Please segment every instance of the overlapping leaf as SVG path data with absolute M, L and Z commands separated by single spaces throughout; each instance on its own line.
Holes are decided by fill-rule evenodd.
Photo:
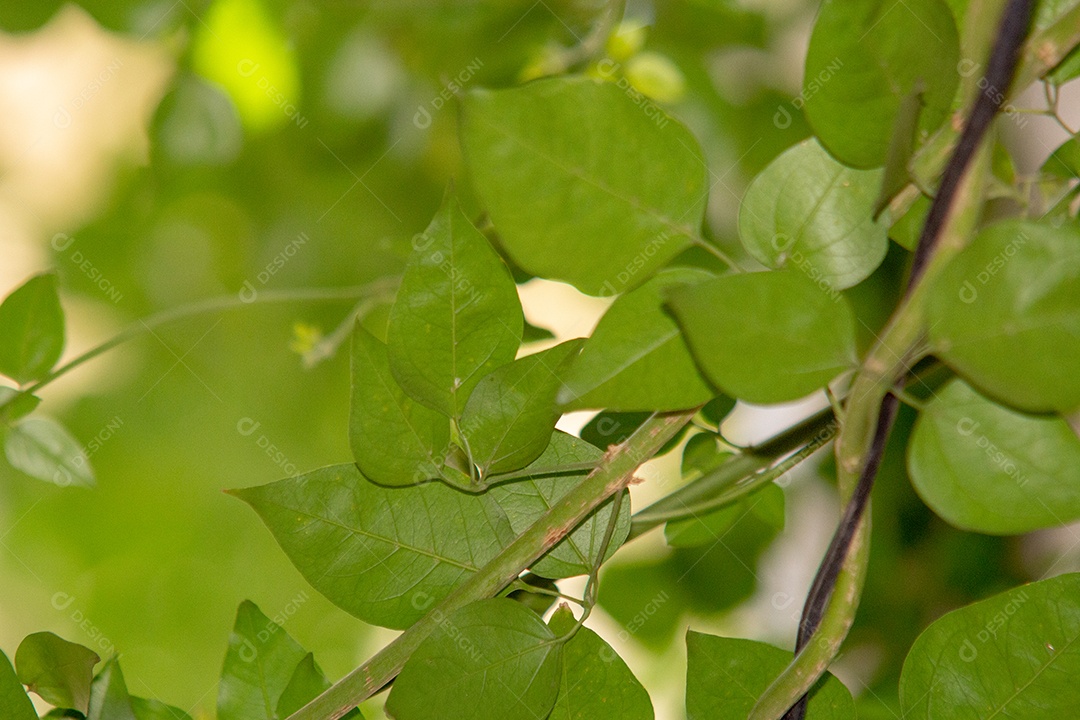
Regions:
M 470 392 L 486 373 L 514 359 L 522 337 L 523 318 L 516 288 L 507 268 L 485 238 L 465 216 L 453 196 L 449 196 L 424 233 L 416 237 L 389 320 L 387 340 L 391 371 L 406 393 L 419 402 L 450 417 L 459 417 Z
M 708 272 L 687 268 L 665 270 L 638 288 L 618 298 L 603 316 L 582 350 L 564 375 L 558 401 L 569 409 L 605 408 L 611 411 L 667 411 L 694 407 L 707 401 L 716 394 L 701 375 L 673 317 L 665 308 L 668 289 L 678 286 L 700 282 L 713 276 Z
M 70 486 L 91 487 L 95 485 L 94 474 L 81 445 L 63 426 L 45 417 L 29 417 L 14 425 L 7 434 L 5 441 L 5 454 L 11 465 L 32 477 L 64 487 Z
M 81 645 L 67 641 L 48 631 L 28 635 L 21 643 L 16 653 L 15 663 L 20 681 L 47 702 L 57 707 L 74 709 L 85 714 L 88 710 L 93 671 L 100 658 L 95 652 Z
M 353 464 L 328 467 L 271 484 L 232 492 L 257 511 L 291 560 L 312 585 L 334 603 L 366 622 L 392 628 L 406 628 L 422 616 L 428 608 L 496 555 L 514 536 L 503 510 L 486 494 L 469 494 L 436 482 L 411 487 L 385 488 L 365 479 Z

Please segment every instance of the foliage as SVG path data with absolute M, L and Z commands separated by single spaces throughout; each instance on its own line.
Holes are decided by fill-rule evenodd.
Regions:
M 1080 371 L 1080 228 L 1074 137 L 1030 178 L 1018 177 L 1000 124 L 1016 121 L 1009 102 L 1032 81 L 1045 84 L 1049 97 L 1076 74 L 1080 4 L 1041 2 L 1022 53 L 1009 51 L 1032 3 L 1000 2 L 1007 21 L 942 0 L 825 0 L 815 18 L 799 102 L 757 98 L 736 104 L 717 90 L 706 70 L 716 45 L 763 45 L 766 16 L 724 4 L 656 1 L 653 28 L 623 15 L 623 3 L 559 4 L 540 20 L 524 7 L 364 5 L 358 41 L 326 17 L 317 32 L 272 3 L 216 0 L 192 30 L 191 48 L 154 122 L 153 183 L 123 187 L 113 213 L 84 229 L 89 248 L 120 227 L 122 251 L 185 226 L 247 243 L 223 281 L 235 294 L 154 314 L 63 363 L 70 295 L 88 291 L 54 241 L 58 272 L 31 276 L 0 303 L 0 418 L 9 469 L 43 482 L 7 493 L 51 492 L 65 536 L 92 537 L 79 523 L 108 521 L 80 503 L 171 497 L 169 489 L 131 485 L 118 495 L 89 462 L 103 442 L 95 403 L 64 414 L 74 433 L 36 409 L 50 383 L 132 338 L 155 335 L 170 372 L 182 365 L 197 381 L 139 408 L 162 379 L 131 399 L 140 432 L 200 407 L 205 389 L 221 404 L 195 425 L 223 419 L 268 456 L 281 480 L 252 486 L 233 475 L 227 493 L 253 509 L 295 570 L 286 568 L 262 531 L 237 530 L 237 503 L 210 519 L 179 499 L 178 548 L 194 533 L 235 532 L 225 570 L 193 570 L 186 584 L 211 585 L 212 572 L 239 572 L 227 600 L 315 588 L 322 631 L 300 626 L 295 636 L 332 654 L 335 683 L 285 626 L 296 608 L 267 616 L 251 600 L 240 601 L 217 685 L 217 720 L 323 720 L 385 713 L 394 718 L 654 718 L 653 699 L 616 650 L 627 641 L 662 650 L 692 616 L 717 618 L 754 593 L 758 561 L 802 499 L 786 489 L 791 471 L 832 443 L 834 460 L 819 463 L 843 503 L 840 523 L 805 606 L 794 653 L 757 640 L 685 633 L 687 718 L 847 718 L 899 710 L 907 718 L 1063 715 L 1077 706 L 1075 642 L 1080 635 L 1080 574 L 1040 578 L 1007 565 L 1019 535 L 1080 519 Z M 52 707 L 47 716 L 111 720 L 187 720 L 205 711 L 168 706 L 125 680 L 115 646 L 76 608 L 92 648 L 43 631 L 27 635 L 12 657 L 0 653 L 0 715 L 17 720 L 39 717 L 30 694 Z M 178 354 L 158 331 L 239 307 L 325 302 L 311 317 L 336 329 L 299 324 L 292 345 L 313 372 L 310 384 L 290 376 L 296 358 L 222 340 L 231 364 L 224 399 L 184 360 L 202 337 Z M 453 70 L 456 79 L 413 110 L 412 99 L 340 96 L 335 110 L 309 105 L 328 159 L 282 129 L 305 129 L 308 75 L 352 58 L 393 85 Z M 564 339 L 525 321 L 520 288 L 536 278 L 612 300 L 589 337 Z M 739 445 L 727 433 L 728 419 L 747 404 L 776 405 L 810 397 L 823 409 L 757 444 Z M 631 508 L 641 464 L 677 452 L 680 481 L 650 506 Z M 844 644 L 876 640 L 884 662 L 850 689 L 827 671 Z M 187 290 L 161 268 L 137 291 L 139 311 L 177 303 Z M 320 287 L 288 291 L 265 287 L 308 242 L 327 257 L 295 261 Z M 354 620 L 403 632 L 355 670 Z M 392 155 L 401 110 L 433 138 L 408 161 Z M 742 198 L 737 212 L 713 213 L 732 193 L 714 160 L 723 125 Z M 616 551 L 662 525 L 667 554 L 624 562 Z M 302 465 L 273 444 L 269 417 L 305 443 Z M 619 644 L 585 624 L 599 607 L 623 625 Z M 127 265 L 122 252 L 100 263 L 114 277 L 139 275 L 150 260 Z M 171 469 L 178 457 L 152 449 L 132 466 Z M 575 437 L 559 421 L 579 409 L 597 412 Z M 194 192 L 235 174 L 235 195 Z M 251 237 L 294 238 L 268 256 Z M 876 475 L 878 516 L 871 529 L 865 509 Z M 327 36 L 354 54 L 333 57 L 319 45 Z M 970 118 L 1004 111 L 985 134 Z M 50 605 L 65 612 L 76 598 L 61 590 Z M 209 567 L 217 549 L 191 550 Z M 143 191 L 163 209 L 148 218 Z M 775 132 L 749 140 L 771 116 Z M 123 23 L 103 5 L 101 22 Z M 34 24 L 33 9 L 9 22 Z

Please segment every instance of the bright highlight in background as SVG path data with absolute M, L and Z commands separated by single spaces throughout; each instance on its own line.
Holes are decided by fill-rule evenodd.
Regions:
M 196 37 L 193 52 L 193 65 L 195 70 L 224 89 L 235 104 L 245 127 L 256 132 L 271 129 L 291 121 L 305 123 L 297 107 L 300 91 L 300 81 L 294 53 L 284 34 L 257 0 L 219 0 L 209 9 Z

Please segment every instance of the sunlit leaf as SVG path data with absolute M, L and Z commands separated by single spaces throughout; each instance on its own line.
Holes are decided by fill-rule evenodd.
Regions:
M 980 720 L 993 717 L 1034 718 L 1070 717 L 1080 705 L 1080 685 L 1076 681 L 1080 666 L 1080 574 L 1067 574 L 1015 588 L 942 616 L 917 638 L 905 661 L 899 685 L 904 719 L 929 720 L 945 716 L 958 720 Z
M 750 184 L 739 210 L 739 232 L 742 243 L 750 255 L 771 268 L 788 267 L 837 290 L 846 289 L 864 280 L 881 264 L 887 249 L 887 218 L 874 220 L 874 205 L 880 189 L 882 174 L 881 170 L 856 170 L 840 164 L 813 138 L 800 143 L 780 155 Z
M 469 171 L 481 199 L 513 260 L 534 275 L 568 281 L 589 294 L 615 294 L 641 282 L 685 248 L 699 230 L 707 198 L 706 167 L 696 140 L 686 129 L 649 102 L 637 103 L 615 84 L 577 77 L 542 80 L 508 90 L 470 92 L 463 101 L 462 141 Z
M 59 359 L 64 346 L 64 315 L 59 301 L 56 276 L 51 273 L 33 277 L 6 297 L 0 307 L 0 372 L 21 384 L 38 379 L 48 373 Z
M 230 636 L 218 693 L 218 720 L 278 720 L 276 710 L 279 699 L 287 687 L 296 667 L 306 655 L 305 651 L 276 623 L 264 615 L 254 603 L 245 600 L 239 607 L 234 627 Z
M 33 477 L 63 487 L 72 486 L 91 487 L 95 485 L 94 474 L 81 445 L 65 428 L 54 421 L 43 417 L 28 417 L 9 429 L 5 442 L 5 454 L 12 466 Z
M 413 239 L 413 251 L 403 275 L 400 288 L 389 318 L 387 342 L 392 373 L 407 394 L 425 405 L 451 417 L 459 417 L 472 390 L 485 374 L 514 359 L 522 336 L 523 317 L 513 281 L 508 270 L 482 234 L 471 223 L 450 194 L 424 233 Z

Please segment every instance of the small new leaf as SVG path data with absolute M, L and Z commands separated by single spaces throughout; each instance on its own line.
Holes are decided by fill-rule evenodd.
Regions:
M 10 294 L 0 305 L 0 373 L 13 379 L 20 384 L 39 379 L 48 373 L 59 359 L 64 345 L 64 318 L 58 295 L 56 275 L 44 274 L 33 277 Z
M 57 707 L 74 709 L 84 714 L 88 712 L 93 669 L 101 659 L 96 653 L 81 645 L 67 641 L 50 632 L 39 632 L 26 637 L 19 646 L 15 656 L 15 663 L 20 681 L 47 702 Z

